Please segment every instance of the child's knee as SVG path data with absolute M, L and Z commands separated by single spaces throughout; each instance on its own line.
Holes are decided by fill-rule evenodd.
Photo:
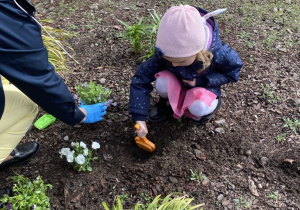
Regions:
M 204 116 L 209 114 L 213 112 L 216 108 L 218 103 L 218 99 L 215 99 L 211 104 L 210 106 L 203 102 L 204 101 L 199 100 L 195 100 L 188 108 L 191 114 L 192 114 L 198 117 Z
M 169 80 L 166 78 L 158 77 L 155 82 L 155 88 L 157 92 L 160 96 L 164 98 L 168 98 L 168 88 Z

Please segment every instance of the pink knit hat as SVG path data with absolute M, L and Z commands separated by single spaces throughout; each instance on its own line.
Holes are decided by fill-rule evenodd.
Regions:
M 194 55 L 204 49 L 206 41 L 206 37 L 205 32 L 204 23 L 198 10 L 192 6 L 186 5 L 182 5 L 178 6 L 174 6 L 167 10 L 162 18 L 158 29 L 156 42 L 156 46 L 162 51 L 165 56 L 177 58 L 186 57 Z

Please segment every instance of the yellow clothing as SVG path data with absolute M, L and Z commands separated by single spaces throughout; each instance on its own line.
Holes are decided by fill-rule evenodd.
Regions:
M 5 104 L 3 116 L 0 120 L 0 163 L 2 163 L 10 153 L 18 144 L 24 136 L 31 125 L 36 116 L 38 112 L 38 106 L 25 95 L 18 89 L 14 86 L 3 83 L 4 95 L 5 95 Z M 2 77 L 2 83 L 4 80 Z M 8 82 L 7 80 L 4 82 Z
M 2 76 L 1 75 L 2 84 L 4 85 L 8 85 L 9 83 L 9 81 L 5 78 Z

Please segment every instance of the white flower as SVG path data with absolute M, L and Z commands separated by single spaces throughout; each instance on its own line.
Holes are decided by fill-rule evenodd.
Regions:
M 75 142 L 71 142 L 71 146 L 73 146 L 74 148 Z
M 99 149 L 100 148 L 100 144 L 97 142 L 93 142 L 92 144 L 92 148 L 95 149 Z
M 85 143 L 81 141 L 80 144 L 81 147 L 86 148 L 86 144 Z
M 88 148 L 85 148 L 83 151 L 83 155 L 86 156 L 88 155 L 88 150 L 89 152 Z
M 67 162 L 72 163 L 74 159 L 73 153 L 71 152 L 66 155 L 67 161 Z
M 81 165 L 85 163 L 85 157 L 81 154 L 79 154 L 75 159 L 76 162 Z
M 62 155 L 60 156 L 64 155 L 67 156 L 70 152 L 70 148 L 62 148 L 60 152 L 58 152 Z

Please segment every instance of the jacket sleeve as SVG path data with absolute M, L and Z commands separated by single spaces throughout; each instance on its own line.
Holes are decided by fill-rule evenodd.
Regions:
M 165 61 L 160 52 L 156 48 L 155 54 L 149 59 L 141 64 L 132 78 L 130 86 L 129 114 L 130 113 L 134 121 L 138 120 L 145 121 L 147 116 L 148 116 L 150 103 L 150 93 L 152 92 L 153 88 L 152 82 L 155 80 L 155 74 L 163 69 L 163 65 Z
M 230 82 L 237 82 L 239 77 L 241 68 L 242 68 L 243 64 L 238 54 L 226 44 L 222 44 L 224 45 L 218 50 L 214 53 L 214 55 L 212 63 L 214 66 L 213 70 L 208 74 L 205 76 L 207 80 L 206 82 L 207 82 L 206 86 L 209 87 L 219 87 Z
M 80 122 L 84 118 L 84 114 L 79 110 L 68 88 L 62 79 L 55 73 L 54 68 L 48 61 L 48 56 L 46 48 L 42 47 L 43 48 L 32 50 L 25 50 L 21 51 L 17 50 L 6 50 L 4 53 L 0 48 L 0 57 L 2 57 L 0 66 L 1 70 L 1 74 L 32 100 L 46 111 L 65 123 L 72 125 Z
M 72 125 L 78 123 L 84 118 L 84 114 L 79 110 L 71 93 L 61 77 L 58 76 L 54 70 L 54 67 L 48 62 L 48 53 L 43 43 L 40 26 L 27 15 L 11 1 L 0 2 L 0 73 L 33 101 L 46 111 L 65 123 Z

